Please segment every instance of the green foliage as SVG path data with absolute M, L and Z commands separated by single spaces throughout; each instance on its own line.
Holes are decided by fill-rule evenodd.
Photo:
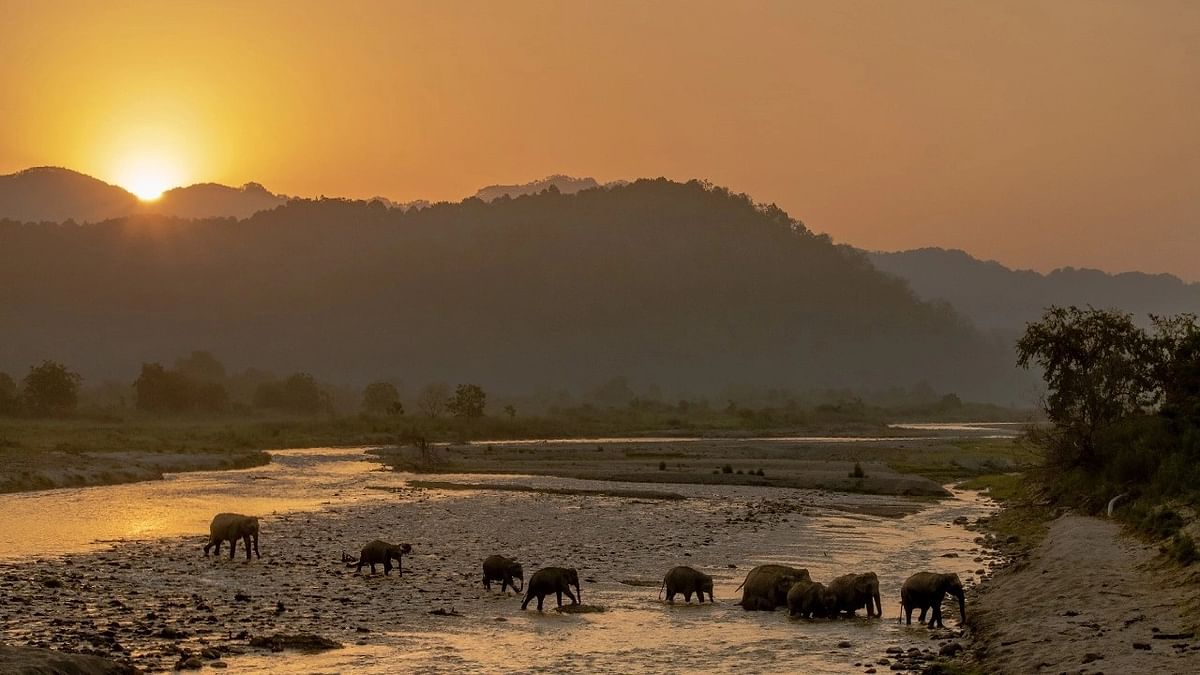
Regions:
M 398 415 L 403 414 L 403 408 L 400 402 L 399 390 L 390 382 L 379 381 L 369 384 L 363 391 L 362 409 L 367 413 L 374 415 Z
M 254 395 L 254 406 L 258 408 L 271 409 L 305 415 L 313 415 L 330 409 L 329 395 L 320 389 L 312 375 L 305 373 L 296 373 L 281 381 L 265 382 L 258 387 Z
M 446 402 L 446 408 L 454 417 L 469 419 L 475 419 L 483 416 L 486 403 L 486 394 L 479 385 L 469 384 L 461 384 L 456 387 L 454 395 Z
M 67 369 L 63 364 L 48 360 L 38 366 L 32 367 L 23 381 L 22 392 L 24 403 L 33 414 L 41 416 L 64 415 L 74 410 L 77 404 L 79 387 L 82 380 L 80 375 Z

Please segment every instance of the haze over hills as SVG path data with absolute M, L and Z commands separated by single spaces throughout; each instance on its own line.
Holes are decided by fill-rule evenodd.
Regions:
M 582 390 L 619 376 L 675 394 L 713 395 L 730 385 L 816 389 L 908 387 L 924 380 L 939 391 L 985 400 L 1025 403 L 1026 389 L 1012 366 L 1011 347 L 986 339 L 948 306 L 919 301 L 903 282 L 877 271 L 863 254 L 814 234 L 779 209 L 695 181 L 683 184 L 660 179 L 567 194 L 552 191 L 486 203 L 477 199 L 404 211 L 374 201 L 296 200 L 241 221 L 218 219 L 188 221 L 140 214 L 85 228 L 0 224 L 0 245 L 13 263 L 0 268 L 0 286 L 6 289 L 0 369 L 19 372 L 45 357 L 65 361 L 90 377 L 131 379 L 144 361 L 170 361 L 194 349 L 210 349 L 232 368 L 257 367 L 283 372 L 306 370 L 332 382 L 359 384 L 394 374 L 415 385 L 429 381 L 474 382 L 496 391 Z M 70 269 L 72 274 L 46 275 L 46 269 Z
M 167 190 L 159 199 L 141 206 L 144 211 L 188 219 L 224 217 L 246 218 L 259 211 L 267 210 L 286 203 L 287 197 L 269 192 L 261 184 L 250 182 L 239 188 L 213 183 L 204 183 Z
M 1115 308 L 1134 314 L 1139 321 L 1146 321 L 1148 314 L 1170 315 L 1185 312 L 1200 314 L 1200 283 L 1187 283 L 1172 275 L 1135 272 L 1113 274 L 1093 269 L 1061 268 L 1045 274 L 1029 270 L 1014 270 L 994 261 L 979 260 L 960 250 L 925 248 L 899 252 L 874 252 L 867 255 L 876 267 L 905 280 L 922 299 L 948 302 L 981 329 L 1010 342 L 1023 331 L 1026 323 L 1037 319 L 1048 305 L 1090 305 L 1100 308 Z

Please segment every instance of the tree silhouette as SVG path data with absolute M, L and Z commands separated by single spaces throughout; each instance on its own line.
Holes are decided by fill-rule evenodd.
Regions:
M 365 412 L 376 415 L 395 414 L 402 414 L 403 409 L 400 403 L 400 397 L 397 389 L 392 383 L 380 381 L 369 384 L 364 390 L 363 395 L 362 407 Z
M 447 410 L 456 417 L 470 419 L 478 418 L 483 416 L 486 400 L 486 394 L 479 385 L 469 384 L 461 384 L 456 387 L 455 393 L 446 404 Z
M 24 400 L 30 411 L 37 415 L 61 415 L 73 411 L 77 404 L 79 387 L 82 380 L 80 375 L 67 369 L 64 365 L 47 359 L 40 366 L 32 367 L 23 381 L 22 391 Z

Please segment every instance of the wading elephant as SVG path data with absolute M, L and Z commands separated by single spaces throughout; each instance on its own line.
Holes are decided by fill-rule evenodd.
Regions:
M 703 603 L 706 592 L 710 602 L 715 602 L 713 595 L 713 578 L 693 568 L 685 566 L 678 566 L 671 569 L 666 575 L 660 588 L 660 598 L 665 588 L 667 601 L 673 604 L 674 596 L 680 593 L 684 595 L 685 602 L 691 602 L 691 595 L 696 594 L 698 603 Z
M 868 618 L 881 615 L 881 603 L 878 576 L 873 572 L 858 574 L 848 574 L 837 577 L 828 584 L 828 589 L 836 598 L 836 604 L 831 615 L 836 616 L 844 612 L 853 617 L 857 610 L 865 606 Z
M 532 575 L 526 586 L 526 594 L 521 607 L 523 611 L 532 599 L 536 597 L 538 611 L 542 611 L 544 596 L 551 594 L 556 594 L 558 607 L 562 606 L 562 597 L 564 592 L 573 604 L 579 604 L 581 600 L 581 594 L 578 571 L 574 568 L 548 567 L 539 570 Z M 577 593 L 572 594 L 571 589 L 572 585 Z
M 752 569 L 738 589 L 743 589 L 743 597 L 740 604 L 745 611 L 772 611 L 781 606 L 786 606 L 788 593 L 793 585 L 801 581 L 811 581 L 807 569 L 778 565 L 761 565 Z
M 960 623 L 965 623 L 965 595 L 963 585 L 957 574 L 949 573 L 944 574 L 924 572 L 911 575 L 904 583 L 901 590 L 901 600 L 902 610 L 905 614 L 906 624 L 911 624 L 912 612 L 916 609 L 920 610 L 919 622 L 925 623 L 927 610 L 932 608 L 932 615 L 928 624 L 929 628 L 943 627 L 941 607 L 947 593 L 957 598 L 960 611 Z
M 808 581 L 794 583 L 787 595 L 787 604 L 790 616 L 798 616 L 804 618 L 821 618 L 831 616 L 836 606 L 836 597 L 824 584 Z
M 211 548 L 215 547 L 215 555 L 219 556 L 222 542 L 226 541 L 230 543 L 229 559 L 234 559 L 236 544 L 239 539 L 244 542 L 247 560 L 251 559 L 251 544 L 253 544 L 253 554 L 260 558 L 259 549 L 259 522 L 257 517 L 248 516 L 232 513 L 220 513 L 214 517 L 210 525 L 210 540 L 204 547 L 204 555 L 207 557 Z
M 357 562 L 351 562 L 347 564 L 347 568 L 354 567 L 357 574 L 364 565 L 370 565 L 372 575 L 376 572 L 375 564 L 383 564 L 385 576 L 391 573 L 393 558 L 398 564 L 398 573 L 401 577 L 403 573 L 402 562 L 402 555 L 412 552 L 411 545 L 407 543 L 395 544 L 388 543 L 381 540 L 373 540 L 363 547 Z M 343 554 L 343 560 L 354 560 Z
M 501 591 L 505 591 L 510 586 L 518 593 L 523 591 L 524 583 L 522 566 L 517 562 L 500 555 L 491 555 L 483 563 L 483 586 L 490 591 L 492 581 L 498 581 L 502 582 Z M 517 587 L 515 580 L 519 580 L 522 585 L 521 589 Z

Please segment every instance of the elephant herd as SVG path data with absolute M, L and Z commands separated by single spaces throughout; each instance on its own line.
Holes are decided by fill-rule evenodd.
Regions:
M 852 616 L 864 607 L 869 618 L 882 616 L 878 576 L 873 572 L 843 574 L 824 584 L 812 580 L 807 569 L 773 564 L 754 567 L 736 590 L 742 590 L 741 608 L 748 611 L 773 611 L 786 606 L 791 617 L 814 618 L 834 618 L 844 615 Z M 492 555 L 483 561 L 483 586 L 490 591 L 492 582 L 500 582 L 501 592 L 510 587 L 517 593 L 524 591 L 523 610 L 536 598 L 538 611 L 542 611 L 544 598 L 553 594 L 561 608 L 564 594 L 576 605 L 582 598 L 578 573 L 575 568 L 547 567 L 536 571 L 526 584 L 521 563 L 500 555 Z M 913 610 L 920 610 L 919 620 L 923 625 L 930 610 L 929 628 L 943 627 L 941 605 L 947 593 L 958 600 L 961 621 L 965 621 L 965 598 L 963 585 L 957 574 L 921 572 L 910 576 L 901 587 L 901 605 L 907 624 L 911 624 Z M 229 541 L 231 559 L 235 556 L 237 541 L 243 542 L 247 560 L 258 555 L 259 522 L 256 517 L 221 512 L 210 523 L 210 540 L 204 547 L 205 557 L 213 547 L 218 557 L 222 543 Z M 709 602 L 715 602 L 712 577 L 691 567 L 679 566 L 671 569 L 665 576 L 659 591 L 673 605 L 676 595 L 683 595 L 685 602 L 690 602 L 693 594 L 701 604 L 707 594 Z M 363 547 L 357 559 L 343 553 L 341 560 L 358 572 L 367 564 L 375 574 L 377 564 L 383 564 L 385 575 L 390 574 L 393 559 L 397 562 L 398 574 L 403 575 L 402 556 L 413 551 L 410 543 L 394 544 L 375 539 Z
M 844 615 L 852 616 L 860 609 L 865 608 L 868 618 L 882 616 L 878 576 L 873 572 L 844 574 L 833 579 L 827 585 L 812 581 L 807 569 L 778 565 L 761 565 L 751 570 L 739 588 L 743 590 L 741 605 L 746 611 L 771 611 L 786 605 L 790 616 L 808 618 L 834 618 Z M 927 612 L 933 611 L 928 623 L 929 628 L 943 627 L 941 605 L 947 593 L 957 599 L 960 611 L 960 620 L 965 622 L 965 595 L 963 586 L 957 574 L 921 572 L 910 576 L 901 587 L 901 605 L 907 624 L 911 624 L 912 612 L 920 609 L 919 622 L 925 623 Z

